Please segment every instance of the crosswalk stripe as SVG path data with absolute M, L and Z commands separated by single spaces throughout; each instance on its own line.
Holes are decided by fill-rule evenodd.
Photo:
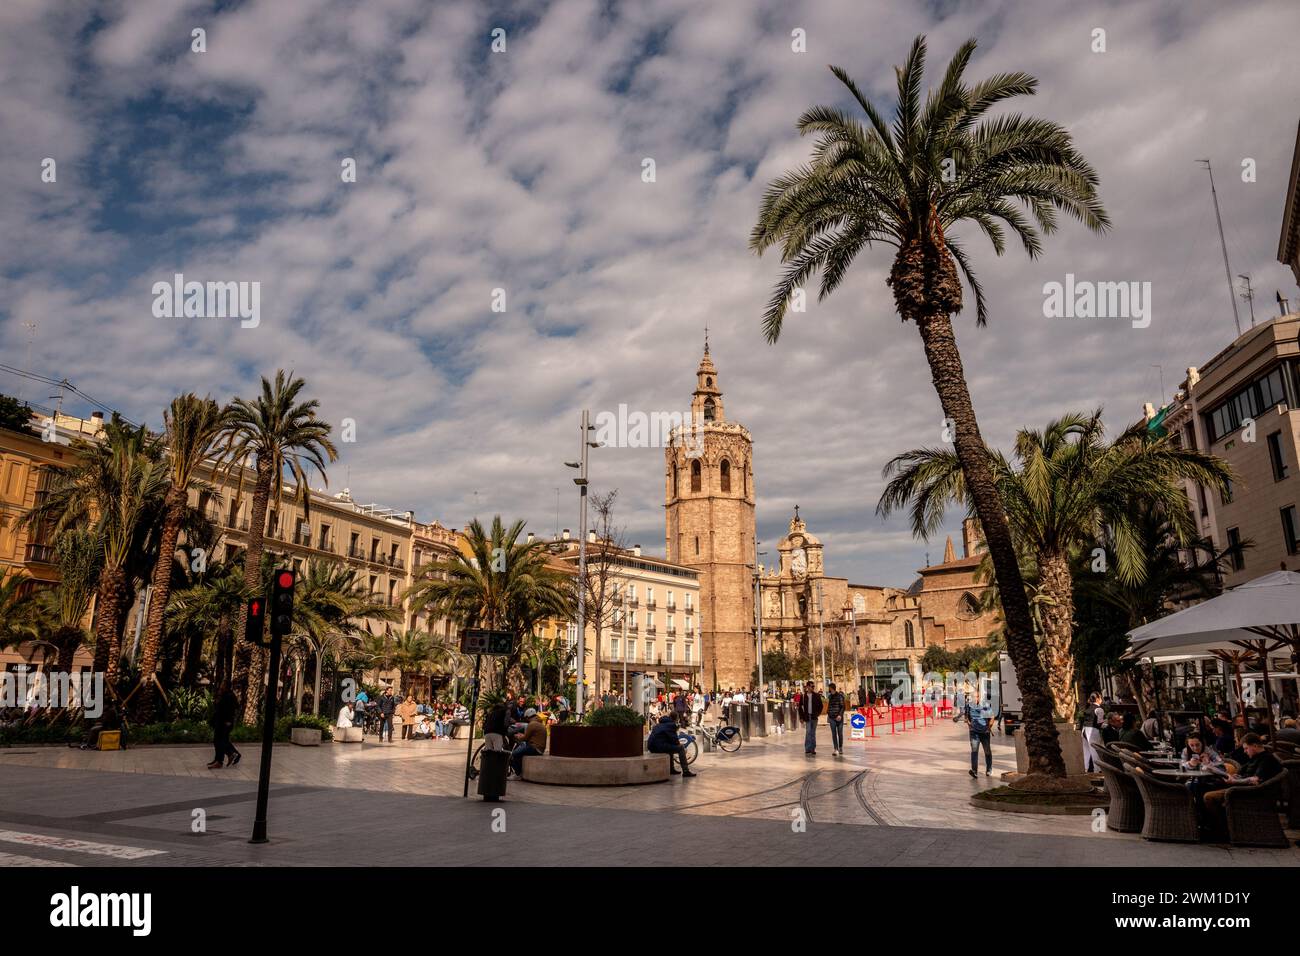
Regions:
M 53 861 L 4 852 L 0 852 L 0 867 L 12 866 L 17 867 L 76 867 L 76 864 L 59 861 Z
M 134 860 L 167 853 L 167 851 L 84 841 L 48 835 L 8 830 L 0 830 L 0 841 L 36 847 L 78 852 L 127 860 Z

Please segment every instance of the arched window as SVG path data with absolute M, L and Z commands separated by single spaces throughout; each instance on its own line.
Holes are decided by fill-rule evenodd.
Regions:
M 693 459 L 691 465 L 691 491 L 698 494 L 702 489 L 702 473 L 700 461 L 697 459 Z
M 911 648 L 915 646 L 915 642 L 914 631 L 912 622 L 909 620 L 904 622 L 905 647 Z
M 971 619 L 979 616 L 980 612 L 978 602 L 970 592 L 966 592 L 959 600 L 958 605 L 958 616 L 965 619 Z
M 715 420 L 715 404 L 712 398 L 707 398 L 704 404 L 704 420 L 710 422 Z
M 731 480 L 730 465 L 728 460 L 723 459 L 720 466 L 720 481 L 722 493 L 730 493 L 731 489 Z

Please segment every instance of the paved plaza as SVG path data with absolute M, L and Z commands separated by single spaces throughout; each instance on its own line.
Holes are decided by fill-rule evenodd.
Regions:
M 275 750 L 268 845 L 248 845 L 254 811 L 259 747 L 245 744 L 240 765 L 214 772 L 204 769 L 212 751 L 205 747 L 144 747 L 109 753 L 38 747 L 0 750 L 0 865 L 328 865 L 360 859 L 406 865 L 531 862 L 568 865 L 647 864 L 686 859 L 696 864 L 778 864 L 812 859 L 828 865 L 1046 865 L 1295 866 L 1300 851 L 1152 844 L 1128 834 L 1093 831 L 1090 817 L 1000 813 L 970 807 L 969 794 L 1001 783 L 997 775 L 1015 767 L 1010 739 L 995 736 L 993 777 L 969 778 L 965 728 L 943 721 L 925 728 L 847 744 L 844 758 L 831 757 L 825 726 L 817 757 L 804 756 L 801 733 L 751 740 L 735 754 L 700 754 L 697 778 L 630 788 L 554 788 L 513 780 L 502 804 L 461 798 L 465 741 L 326 744 L 314 749 L 279 744 Z M 205 832 L 193 833 L 195 816 L 202 816 Z

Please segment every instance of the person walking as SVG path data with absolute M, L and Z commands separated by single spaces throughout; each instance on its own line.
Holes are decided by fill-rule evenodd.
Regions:
M 968 726 L 970 746 L 970 766 L 969 775 L 973 778 L 977 777 L 978 755 L 979 747 L 983 747 L 985 758 L 985 776 L 991 775 L 992 764 L 991 747 L 991 731 L 990 727 L 991 707 L 986 703 L 974 703 L 967 699 L 964 709 L 964 719 Z
M 214 706 L 212 721 L 214 736 L 215 757 L 213 762 L 207 765 L 208 769 L 219 769 L 224 766 L 231 766 L 238 763 L 242 755 L 233 745 L 230 738 L 238 709 L 238 702 L 228 681 L 223 681 L 218 690 Z
M 838 691 L 835 683 L 830 683 L 827 699 L 827 716 L 832 738 L 832 754 L 842 756 L 843 750 L 844 716 L 846 708 L 845 694 Z
M 685 728 L 687 725 L 687 700 L 684 692 L 679 691 L 674 695 L 673 702 L 673 713 L 679 727 Z
M 809 680 L 805 684 L 799 705 L 800 714 L 806 725 L 805 742 L 805 755 L 816 755 L 816 734 L 818 718 L 822 714 L 824 707 L 822 695 L 816 691 L 813 681 Z
M 392 743 L 393 725 L 393 718 L 396 711 L 397 704 L 391 685 L 385 689 L 379 701 L 378 711 L 380 720 L 379 736 L 382 743 L 386 730 L 388 743 Z

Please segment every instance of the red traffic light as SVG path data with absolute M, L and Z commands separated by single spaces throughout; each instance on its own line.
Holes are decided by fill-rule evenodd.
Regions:
M 279 587 L 286 589 L 294 587 L 294 576 L 292 572 L 286 571 L 281 571 L 278 576 L 278 583 Z
M 251 616 L 257 618 L 262 616 L 262 603 L 260 599 L 255 599 L 250 602 L 249 609 Z

